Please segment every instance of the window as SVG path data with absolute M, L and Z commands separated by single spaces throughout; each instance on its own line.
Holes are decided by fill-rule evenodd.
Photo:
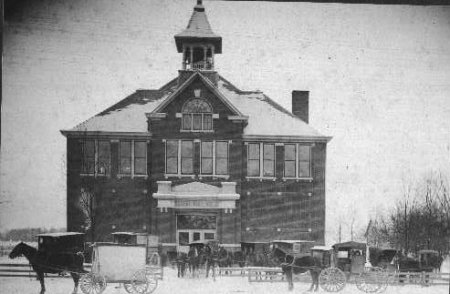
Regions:
M 203 141 L 199 143 L 200 150 L 199 167 L 199 176 L 217 176 L 228 177 L 228 141 Z M 191 140 L 166 140 L 166 174 L 171 175 L 187 175 L 191 176 L 195 173 L 194 170 L 195 161 L 194 152 L 196 144 Z
M 210 105 L 204 100 L 200 98 L 195 98 L 188 101 L 183 105 L 182 112 L 182 130 L 199 132 L 200 131 L 213 131 L 212 116 L 212 109 Z
M 130 175 L 131 173 L 131 141 L 120 141 L 119 154 L 119 162 L 120 166 L 119 173 L 121 174 Z
M 95 140 L 84 140 L 82 146 L 82 152 L 83 156 L 82 163 L 82 167 L 81 169 L 83 174 L 95 174 Z
M 140 176 L 147 176 L 147 141 L 129 141 L 120 141 L 119 146 L 119 174 L 123 175 Z
M 201 153 L 201 174 L 212 174 L 213 172 L 213 142 L 202 142 Z
M 166 143 L 166 173 L 171 174 L 177 174 L 178 172 L 178 141 L 174 140 L 168 140 Z
M 193 141 L 181 141 L 181 173 L 184 174 L 193 174 L 193 164 L 194 154 Z
M 266 177 L 271 177 L 275 176 L 275 145 L 273 144 L 264 144 L 264 149 L 263 176 Z
M 81 173 L 87 175 L 110 175 L 110 168 L 111 164 L 110 159 L 110 141 L 94 140 L 82 140 L 82 152 Z
M 310 160 L 311 156 L 310 153 L 311 149 L 310 146 L 304 145 L 299 145 L 299 159 L 298 166 L 299 173 L 298 177 L 301 178 L 311 177 L 310 166 Z
M 284 154 L 284 176 L 287 177 L 292 177 L 292 178 L 296 177 L 296 145 L 294 144 L 287 144 L 285 145 Z
M 311 145 L 293 144 L 286 144 L 284 147 L 284 178 L 311 178 Z
M 146 147 L 147 143 L 145 142 L 139 141 L 135 141 L 134 144 L 134 174 L 139 175 L 146 175 L 147 173 L 147 157 L 146 153 L 147 148 Z
M 228 142 L 218 141 L 220 142 L 216 142 L 216 174 L 219 175 L 227 175 L 228 173 Z
M 108 141 L 98 141 L 98 158 L 97 173 L 101 175 L 106 175 L 110 174 L 110 153 L 111 155 L 110 148 L 110 142 Z
M 248 176 L 260 176 L 260 144 L 258 143 L 252 143 L 248 144 L 248 157 L 247 172 Z

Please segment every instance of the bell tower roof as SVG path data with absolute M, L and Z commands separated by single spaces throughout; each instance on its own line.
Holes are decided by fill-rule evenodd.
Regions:
M 218 35 L 215 34 L 212 30 L 206 15 L 204 7 L 201 0 L 197 0 L 197 4 L 194 8 L 194 10 L 188 24 L 187 28 L 182 32 L 175 35 L 175 39 L 177 50 L 179 53 L 183 52 L 183 43 L 208 43 L 214 45 L 215 49 L 215 53 L 221 53 L 222 49 L 222 38 Z

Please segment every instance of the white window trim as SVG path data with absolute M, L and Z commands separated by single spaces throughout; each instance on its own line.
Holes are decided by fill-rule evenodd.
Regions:
M 220 115 L 211 112 L 211 113 L 176 113 L 175 117 L 180 119 L 180 132 L 185 133 L 214 133 L 214 119 L 218 119 Z M 201 116 L 201 125 L 202 129 L 196 130 L 193 129 L 194 123 L 193 125 L 193 120 L 194 114 L 200 114 Z M 191 128 L 189 129 L 183 129 L 183 115 L 185 114 L 189 114 L 191 117 Z M 204 114 L 211 115 L 211 129 L 203 129 L 204 123 Z
M 264 176 L 264 170 L 263 172 L 264 164 L 264 145 L 265 143 L 261 142 L 260 143 L 254 142 L 249 142 L 244 144 L 248 145 L 247 146 L 247 167 L 248 165 L 249 149 L 249 145 L 252 144 L 259 144 L 259 176 L 246 176 L 246 179 L 249 180 L 254 179 L 262 181 L 263 180 L 269 180 L 274 181 L 276 180 L 276 176 Z M 265 144 L 273 144 L 274 146 L 274 174 L 276 174 L 276 148 L 275 143 L 267 143 Z M 247 173 L 248 175 L 248 171 L 247 169 Z
M 164 139 L 163 141 L 165 144 L 165 159 L 164 157 L 165 163 L 165 171 L 164 175 L 166 179 L 170 177 L 187 178 L 195 178 L 195 174 L 182 174 L 181 171 L 181 142 L 184 141 L 192 141 L 194 146 L 193 153 L 193 161 L 194 159 L 195 153 L 194 148 L 195 150 L 195 143 L 193 139 L 192 140 L 174 139 Z M 177 141 L 178 143 L 177 158 L 177 173 L 175 174 L 171 173 L 167 173 L 167 141 Z
M 283 179 L 284 181 L 288 180 L 307 181 L 311 182 L 313 181 L 312 172 L 312 148 L 315 145 L 311 144 L 306 144 L 296 143 L 294 144 L 288 144 L 291 145 L 295 145 L 295 169 L 296 167 L 295 177 L 288 177 L 284 176 Z M 310 177 L 300 177 L 299 174 L 299 163 L 300 165 L 299 158 L 299 146 L 308 146 L 309 148 L 309 173 Z M 283 169 L 283 173 L 284 175 L 284 171 Z M 284 164 L 283 167 L 284 169 Z
M 249 144 L 259 144 L 260 156 L 259 155 L 260 171 L 259 176 L 246 176 L 246 180 L 269 180 L 276 181 L 276 146 L 289 145 L 295 145 L 295 177 L 288 177 L 284 176 L 284 164 L 285 160 L 283 158 L 283 174 L 282 181 L 290 180 L 303 181 L 313 182 L 312 171 L 312 149 L 314 146 L 314 144 L 290 143 L 269 143 L 259 142 L 261 143 L 255 142 L 244 142 L 247 147 L 247 164 L 248 166 L 249 148 Z M 264 170 L 263 172 L 264 164 L 264 144 L 274 144 L 275 146 L 274 168 L 275 176 L 271 177 L 263 176 Z M 309 171 L 310 177 L 299 177 L 299 146 L 308 146 L 310 154 L 309 159 L 310 157 L 309 163 L 310 173 Z
M 135 174 L 135 155 L 134 157 L 135 149 L 134 151 L 135 145 L 135 141 L 141 142 L 145 142 L 146 143 L 145 162 L 147 163 L 148 161 L 148 141 L 136 140 L 119 140 L 118 165 L 118 172 L 117 177 L 120 178 L 124 178 L 128 177 L 135 178 L 148 178 L 148 171 L 147 164 L 146 165 L 146 173 L 144 174 Z M 130 174 L 126 174 L 120 173 L 120 168 L 121 170 L 120 163 L 120 142 L 122 141 L 131 141 L 131 172 Z
M 202 142 L 211 142 L 210 140 L 206 140 L 204 141 L 200 141 L 200 164 L 199 179 L 204 178 L 202 177 L 208 178 L 206 177 L 219 178 L 227 179 L 230 177 L 229 172 L 229 147 L 231 143 L 231 141 L 223 140 L 212 140 L 213 146 L 213 156 L 212 160 L 213 166 L 213 170 L 212 174 L 203 174 L 201 169 L 202 165 L 202 159 L 203 161 L 202 154 Z M 226 142 L 227 144 L 227 174 L 221 175 L 217 174 L 216 167 L 216 162 L 217 158 L 216 153 L 216 143 L 219 142 Z
M 232 141 L 222 140 L 212 140 L 213 144 L 213 174 L 202 174 L 202 145 L 202 141 L 195 139 L 195 140 L 173 139 L 175 140 L 169 139 L 163 139 L 165 146 L 165 171 L 164 175 L 166 179 L 170 177 L 187 178 L 191 178 L 195 179 L 196 175 L 194 174 L 181 174 L 181 141 L 192 141 L 194 144 L 194 150 L 195 148 L 195 143 L 200 143 L 200 157 L 198 178 L 200 179 L 209 177 L 214 179 L 215 178 L 229 179 L 230 175 L 229 174 L 229 148 Z M 228 174 L 224 175 L 220 175 L 216 174 L 216 152 L 215 154 L 216 146 L 216 142 L 228 142 L 227 154 L 228 158 L 227 167 Z M 167 173 L 167 141 L 178 141 L 178 148 L 177 173 L 175 174 L 171 173 Z M 194 158 L 193 159 L 195 162 L 195 150 L 193 153 Z M 211 140 L 206 140 L 203 142 L 211 142 Z
M 98 164 L 99 156 L 99 146 L 98 142 L 101 141 L 108 141 L 108 140 L 88 139 L 83 140 L 83 139 L 79 141 L 82 143 L 86 141 L 94 141 L 94 173 L 86 173 L 80 172 L 80 176 L 97 177 L 110 177 L 111 175 L 111 146 L 110 144 L 109 164 L 109 173 L 103 174 L 99 173 L 98 170 L 99 162 Z M 82 155 L 82 161 L 84 161 L 84 154 L 83 153 Z M 84 151 L 85 150 L 82 150 L 82 154 Z

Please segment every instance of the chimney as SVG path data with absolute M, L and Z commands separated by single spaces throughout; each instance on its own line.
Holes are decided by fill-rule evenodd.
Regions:
M 292 113 L 296 116 L 302 120 L 307 123 L 309 123 L 309 91 L 299 91 L 295 90 L 293 91 L 292 92 Z

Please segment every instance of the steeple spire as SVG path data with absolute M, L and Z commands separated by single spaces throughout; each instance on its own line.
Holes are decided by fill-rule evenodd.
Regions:
M 194 7 L 192 15 L 185 30 L 174 36 L 178 52 L 183 53 L 182 68 L 184 70 L 194 69 L 203 70 L 214 70 L 214 54 L 220 54 L 222 51 L 222 38 L 214 33 L 212 30 L 206 15 L 202 0 L 197 0 L 197 3 Z

